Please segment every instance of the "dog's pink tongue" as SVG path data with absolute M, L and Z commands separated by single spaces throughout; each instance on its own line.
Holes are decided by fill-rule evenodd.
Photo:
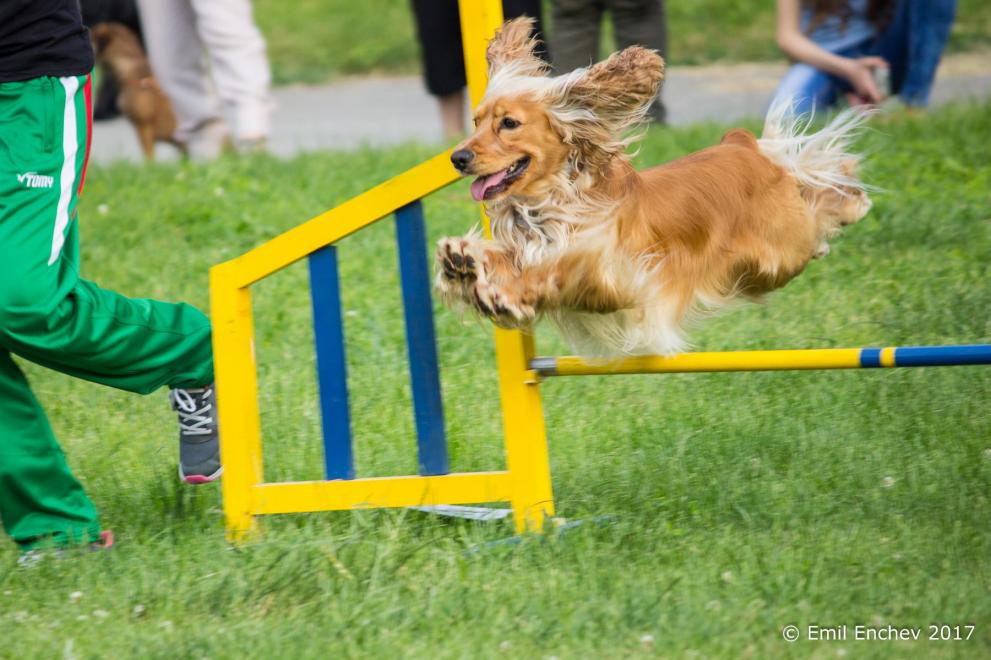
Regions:
M 507 176 L 507 169 L 494 174 L 477 178 L 471 185 L 471 192 L 472 196 L 475 201 L 482 201 L 487 190 L 499 184 Z

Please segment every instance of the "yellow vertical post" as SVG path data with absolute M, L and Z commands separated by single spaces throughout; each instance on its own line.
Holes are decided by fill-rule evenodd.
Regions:
M 517 330 L 496 329 L 495 339 L 507 463 L 513 486 L 512 504 L 517 531 L 541 531 L 547 519 L 554 515 L 554 507 L 547 441 L 539 385 L 539 377 L 527 368 L 534 353 L 533 336 Z
M 466 76 L 469 92 L 470 104 L 472 108 L 476 107 L 484 95 L 488 79 L 488 69 L 485 55 L 488 44 L 503 21 L 503 17 L 501 0 L 459 0 L 459 7 Z
M 503 421 L 507 467 L 512 479 L 512 504 L 517 531 L 541 531 L 546 520 L 554 514 L 554 508 L 547 442 L 538 378 L 529 368 L 529 361 L 534 355 L 533 336 L 519 331 L 496 328 L 495 343 Z M 488 74 L 485 52 L 489 41 L 503 21 L 501 0 L 459 0 L 466 73 L 472 107 L 476 106 L 484 95 Z M 491 236 L 489 221 L 482 209 L 482 216 L 486 234 Z
M 257 378 L 250 290 L 234 284 L 228 274 L 233 268 L 223 263 L 210 270 L 210 291 L 218 423 L 220 432 L 221 457 L 225 472 L 222 481 L 223 502 L 229 541 L 235 541 L 244 537 L 255 526 L 252 488 L 262 482 L 262 451 L 259 409 L 257 395 Z

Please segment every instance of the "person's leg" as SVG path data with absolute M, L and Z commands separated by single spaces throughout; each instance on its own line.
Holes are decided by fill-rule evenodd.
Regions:
M 536 55 L 549 63 L 551 59 L 544 31 L 542 0 L 502 0 L 504 18 L 507 20 L 525 15 L 535 19 L 534 30 L 534 36 L 540 43 L 535 51 Z
M 878 38 L 871 48 L 871 54 L 876 54 L 887 60 L 891 68 L 891 85 L 893 93 L 898 94 L 906 105 L 920 107 L 927 105 L 932 84 L 955 17 L 957 1 L 953 0 L 901 0 L 892 22 Z
M 553 32 L 551 42 L 554 71 L 559 74 L 567 73 L 581 67 L 588 66 L 598 60 L 598 55 L 603 7 L 600 0 L 554 0 L 552 4 L 552 22 Z
M 185 303 L 168 303 L 147 299 L 134 299 L 103 289 L 73 273 L 69 278 L 75 280 L 63 296 L 61 282 L 57 289 L 28 287 L 8 295 L 0 294 L 0 346 L 40 365 L 82 379 L 141 394 L 148 394 L 165 385 L 174 388 L 198 388 L 213 382 L 210 323 L 202 312 Z M 0 286 L 13 286 L 5 272 L 0 278 Z M 20 294 L 36 296 L 37 303 L 20 300 Z M 0 245 L 0 260 L 9 256 L 9 251 Z M 74 225 L 70 241 L 76 243 Z
M 908 65 L 909 25 L 910 8 L 908 2 L 900 0 L 888 24 L 872 43 L 868 44 L 865 50 L 865 55 L 874 55 L 882 57 L 889 64 L 889 84 L 891 94 L 896 94 L 904 85 Z
M 134 392 L 148 393 L 164 385 L 195 389 L 213 383 L 213 369 L 209 321 L 201 312 L 187 305 L 132 299 L 103 289 L 80 278 L 76 211 L 88 146 L 89 91 L 87 77 L 44 78 L 0 86 L 0 216 L 0 349 L 68 374 Z M 218 467 L 209 466 L 209 477 Z
M 667 33 L 664 0 L 608 0 L 608 7 L 612 16 L 617 49 L 621 50 L 632 45 L 640 45 L 658 51 L 665 59 L 667 55 Z M 664 122 L 666 114 L 660 91 L 650 111 L 650 115 L 654 121 Z
M 53 250 L 55 227 L 73 211 L 62 202 L 64 189 L 66 201 L 76 192 L 75 179 L 85 160 L 85 152 L 74 139 L 62 142 L 64 125 L 82 123 L 85 134 L 86 118 L 64 103 L 65 92 L 59 79 L 44 78 L 21 82 L 0 84 L 0 264 L 0 307 L 10 309 L 13 315 L 20 315 L 44 286 L 55 286 L 55 278 L 34 281 L 41 269 L 46 269 Z M 25 549 L 41 539 L 64 545 L 96 541 L 101 530 L 95 508 L 70 471 L 43 412 L 5 345 L 0 346 L 0 519 L 9 535 Z M 66 81 L 74 95 L 81 79 L 73 78 Z M 36 267 L 23 270 L 28 250 Z M 5 327 L 7 314 L 0 313 L 0 336 Z
M 230 114 L 236 138 L 242 142 L 263 140 L 268 136 L 273 102 L 270 95 L 271 76 L 265 41 L 254 21 L 251 3 L 247 0 L 189 0 L 196 17 L 195 28 L 200 40 L 207 48 L 214 82 L 221 101 Z
M 49 188 L 25 185 L 14 172 L 0 172 L 0 198 L 6 202 L 0 209 L 0 315 L 0 347 L 34 362 L 76 377 L 143 394 L 167 384 L 173 387 L 198 387 L 213 382 L 209 319 L 192 306 L 125 297 L 81 278 L 76 208 L 83 181 L 89 144 L 89 77 L 40 78 L 11 95 L 8 121 L 0 121 L 0 132 L 11 152 L 6 161 L 0 156 L 0 171 L 27 154 L 37 154 L 21 167 L 51 179 Z M 16 132 L 37 133 L 40 125 L 50 134 L 42 151 L 18 148 L 10 139 Z
M 772 98 L 771 105 L 786 102 L 791 102 L 796 114 L 811 114 L 817 111 L 824 111 L 835 102 L 839 88 L 834 78 L 811 66 L 803 63 L 798 63 L 791 66 L 781 81 Z
M 222 125 L 222 120 L 217 101 L 209 85 L 204 57 L 204 49 L 196 28 L 196 18 L 188 0 L 138 0 L 145 41 L 150 63 L 157 80 L 173 105 L 178 123 L 175 136 L 178 141 L 188 143 L 205 127 Z M 202 145 L 204 158 L 219 154 L 223 137 L 218 135 L 211 145 Z
M 442 132 L 444 139 L 449 142 L 456 142 L 464 138 L 465 130 L 465 118 L 466 96 L 464 88 L 452 93 L 437 97 L 440 113 Z
M 666 19 L 663 0 L 608 0 L 608 7 L 612 14 L 617 49 L 621 50 L 632 45 L 640 45 L 657 51 L 665 58 L 667 54 L 667 38 Z
M 457 0 L 412 0 L 413 14 L 420 48 L 424 82 L 428 92 L 437 99 L 444 139 L 454 140 L 465 133 L 465 93 L 466 79 Z
M 39 542 L 49 542 L 59 545 L 80 544 L 97 541 L 101 530 L 95 507 L 69 469 L 64 455 L 57 443 L 43 411 L 32 393 L 24 376 L 7 351 L 0 349 L 0 519 L 7 533 L 25 550 Z

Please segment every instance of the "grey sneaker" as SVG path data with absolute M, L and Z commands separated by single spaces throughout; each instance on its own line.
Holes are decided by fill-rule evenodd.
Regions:
M 212 482 L 220 477 L 223 471 L 220 459 L 218 426 L 216 418 L 215 398 L 213 384 L 203 388 L 177 389 L 171 390 L 169 396 L 173 408 L 178 414 L 180 430 L 180 454 L 179 475 L 181 480 L 189 484 L 200 484 Z

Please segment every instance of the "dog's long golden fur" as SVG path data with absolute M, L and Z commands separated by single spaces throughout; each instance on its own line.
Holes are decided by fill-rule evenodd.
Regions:
M 871 207 L 863 186 L 854 174 L 859 158 L 846 152 L 852 135 L 864 115 L 845 113 L 814 135 L 783 108 L 771 109 L 761 140 L 741 128 L 729 131 L 718 145 L 639 173 L 629 164 L 627 150 L 663 78 L 663 61 L 655 52 L 634 46 L 586 69 L 552 79 L 534 53 L 528 18 L 507 23 L 489 45 L 490 85 L 475 114 L 476 131 L 456 149 L 451 159 L 464 174 L 479 176 L 472 185 L 472 196 L 485 203 L 492 222 L 493 241 L 474 234 L 439 241 L 437 287 L 446 301 L 467 304 L 505 327 L 529 324 L 541 313 L 552 318 L 579 350 L 595 355 L 678 352 L 685 347 L 684 326 L 692 312 L 716 309 L 739 297 L 754 299 L 789 282 L 814 258 L 828 252 L 827 240 L 843 225 L 859 221 Z

